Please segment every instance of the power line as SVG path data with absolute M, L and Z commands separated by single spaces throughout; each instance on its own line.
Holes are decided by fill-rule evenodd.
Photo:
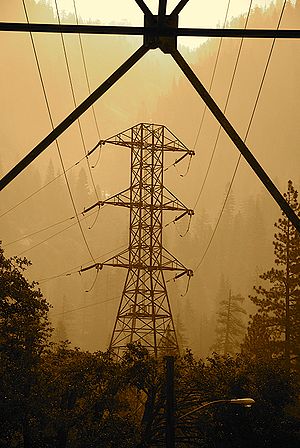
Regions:
M 27 238 L 29 238 L 33 236 L 38 234 L 55 227 L 59 225 L 75 218 L 75 216 L 73 216 L 65 219 L 52 224 L 48 226 L 33 232 L 29 234 L 24 235 L 21 237 L 15 240 L 2 245 L 4 248 L 21 241 Z
M 240 154 L 237 161 L 227 193 L 216 224 L 210 239 L 206 248 L 201 258 L 194 271 L 195 273 L 202 263 L 211 245 L 217 230 L 224 210 L 236 175 L 239 165 L 241 158 L 241 154 Z M 244 142 L 247 140 L 250 130 L 255 114 L 262 89 L 266 76 L 275 45 L 276 38 L 274 38 L 271 45 L 269 53 L 263 73 L 263 74 L 258 91 L 250 118 L 245 135 Z M 284 0 L 283 4 L 277 25 L 277 29 L 279 29 L 283 16 L 287 2 L 287 0 Z
M 222 216 L 229 196 L 239 165 L 241 158 L 241 154 L 240 154 L 236 163 L 233 174 L 231 179 L 230 184 L 228 189 L 220 212 L 215 226 L 213 232 L 205 250 L 202 256 L 202 257 L 194 270 L 194 274 L 196 272 L 202 263 L 211 245 L 218 228 L 220 221 Z
M 61 177 L 64 176 L 64 171 L 56 176 L 44 185 L 16 204 L 12 207 L 7 210 L 0 215 L 0 219 L 18 207 L 37 194 L 56 180 Z M 66 173 L 73 168 L 83 161 L 86 157 L 81 158 L 81 159 L 65 170 Z
M 211 92 L 213 83 L 215 78 L 216 71 L 220 55 L 222 45 L 223 41 L 223 37 L 221 37 L 219 41 L 219 43 L 216 57 L 210 82 L 208 91 Z M 193 147 L 193 150 L 195 150 L 203 125 L 203 124 L 207 109 L 207 105 L 205 104 L 200 123 L 196 137 Z M 225 29 L 226 24 L 228 16 L 231 0 L 228 0 L 225 16 L 223 24 L 223 29 Z M 175 166 L 176 168 L 176 164 L 177 160 L 173 163 L 164 170 L 167 171 L 170 167 Z M 181 175 L 179 176 L 183 177 L 186 175 L 189 170 L 191 159 L 190 160 L 189 165 L 187 171 L 185 175 Z
M 199 201 L 205 186 L 208 176 L 213 160 L 217 147 L 222 127 L 220 124 L 217 134 L 214 145 L 209 162 L 199 193 L 196 199 L 195 204 L 193 208 L 194 211 Z M 242 49 L 244 41 L 243 37 L 240 42 L 239 48 L 238 50 L 234 68 L 229 88 L 227 95 L 224 110 L 224 114 L 227 110 L 229 99 L 231 94 L 234 81 Z M 252 7 L 253 0 L 250 0 L 248 11 L 245 22 L 244 29 L 246 29 L 248 24 Z
M 59 313 L 57 313 L 51 316 L 52 317 L 60 316 L 63 315 L 80 310 L 98 305 L 109 302 L 119 299 L 120 296 L 119 295 L 109 299 L 105 299 L 104 301 L 100 301 L 87 305 L 76 308 Z
M 76 274 L 80 274 L 82 267 L 86 264 L 90 264 L 90 259 L 89 261 L 80 265 L 78 265 L 67 270 L 62 273 L 50 277 L 37 280 L 38 283 L 41 284 L 45 283 L 54 279 L 55 279 Z M 111 254 L 112 253 L 114 253 L 119 250 L 122 250 L 127 245 L 123 245 L 115 249 L 111 250 L 100 256 L 96 257 L 96 261 L 97 260 Z
M 214 80 L 219 59 L 220 54 L 223 41 L 223 37 L 221 37 L 219 41 L 219 43 L 216 58 L 213 69 L 212 76 L 210 82 L 208 91 L 211 92 L 212 87 Z M 193 148 L 195 150 L 203 125 L 203 124 L 207 109 L 207 105 L 205 103 L 205 105 L 200 122 L 200 123 L 196 137 Z M 225 29 L 229 11 L 231 0 L 228 1 L 228 2 L 226 11 L 223 25 L 223 29 Z
M 45 239 L 18 254 L 18 256 L 28 252 L 44 243 L 74 226 L 78 224 L 77 221 L 69 226 L 48 237 Z M 55 223 L 52 225 L 45 228 L 39 230 L 29 235 L 26 235 L 19 239 L 5 245 L 2 247 L 5 247 L 11 244 L 18 242 L 31 236 L 42 232 L 48 229 L 55 227 L 55 226 L 72 219 L 76 219 L 76 215 L 72 217 L 68 218 L 65 220 Z M 93 227 L 95 222 L 98 217 L 99 212 L 99 208 L 95 210 L 88 215 L 86 215 L 82 218 L 79 220 L 81 221 L 85 220 L 91 216 L 95 214 L 97 214 L 97 216 L 95 220 L 89 229 Z M 108 205 L 103 205 L 102 210 L 107 206 Z
M 94 261 L 94 258 L 81 225 L 73 196 L 69 182 L 67 176 L 59 144 L 57 138 L 55 141 L 58 154 L 59 158 L 63 171 L 66 184 L 69 194 L 70 198 L 76 217 L 79 229 L 83 240 L 88 252 Z M 34 54 L 37 67 L 42 88 L 47 109 L 52 129 L 54 130 L 54 124 L 48 99 L 42 74 L 39 60 L 32 32 L 30 32 L 30 37 Z M 25 0 L 22 0 L 22 2 L 27 22 L 29 25 L 29 18 L 26 7 Z
M 77 103 L 72 79 L 70 66 L 67 54 L 66 46 L 64 37 L 63 33 L 60 33 L 65 62 L 66 64 L 67 72 L 71 91 L 74 107 L 75 108 L 77 107 Z M 79 131 L 82 144 L 85 155 L 87 155 L 87 150 L 80 118 L 77 120 Z M 96 198 L 99 200 L 99 198 L 91 169 L 88 159 L 86 157 L 89 172 Z M 57 0 L 55 0 L 55 4 L 58 21 L 58 24 L 61 25 L 60 15 Z M 100 141 L 100 137 L 99 135 L 99 139 Z
M 84 68 L 85 76 L 89 94 L 92 92 L 88 74 L 87 66 L 86 61 L 81 34 L 78 34 L 81 52 L 82 59 Z M 101 135 L 99 125 L 96 116 L 94 104 L 91 107 L 93 115 L 95 125 L 99 141 L 100 139 L 101 141 Z M 79 23 L 78 14 L 75 0 L 73 0 L 74 12 L 75 12 L 76 24 L 78 25 Z M 101 147 L 100 149 L 100 155 L 101 153 Z
M 64 176 L 64 171 L 56 176 L 44 185 L 36 190 L 32 193 L 16 204 L 10 208 L 8 209 L 0 215 L 0 219 L 18 207 L 37 194 L 56 180 L 61 177 Z M 91 150 L 87 152 L 86 156 L 83 157 L 76 162 L 68 168 L 64 170 L 66 173 L 78 165 L 92 154 L 99 145 L 100 147 L 100 153 L 102 149 L 101 143 L 101 139 Z
M 78 221 L 74 223 L 59 231 L 55 233 L 31 247 L 19 253 L 17 256 L 23 255 L 23 254 L 28 252 L 46 242 L 58 235 L 64 232 L 72 227 L 76 226 L 78 223 Z M 96 210 L 89 215 L 85 216 L 84 217 L 80 219 L 78 218 L 80 223 L 84 220 L 88 218 L 90 216 L 96 213 Z M 91 257 L 93 261 L 95 261 L 94 258 L 95 257 Z M 75 218 L 76 218 L 76 216 L 72 217 Z

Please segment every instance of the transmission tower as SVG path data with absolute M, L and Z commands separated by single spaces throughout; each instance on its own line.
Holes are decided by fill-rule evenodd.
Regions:
M 127 130 L 100 142 L 104 144 L 111 144 L 131 148 L 131 180 L 129 188 L 103 201 L 99 201 L 84 211 L 87 212 L 94 208 L 108 204 L 129 208 L 130 212 L 129 239 L 129 245 L 127 249 L 102 263 L 98 263 L 81 270 L 83 271 L 93 268 L 100 269 L 104 266 L 120 267 L 127 269 L 127 274 L 120 303 L 117 314 L 110 343 L 110 349 L 118 354 L 126 348 L 127 344 L 138 341 L 156 356 L 160 353 L 170 354 L 178 351 L 178 345 L 164 275 L 164 271 L 176 271 L 175 279 L 185 274 L 190 278 L 193 272 L 188 269 L 167 250 L 163 246 L 163 211 L 176 211 L 181 213 L 175 218 L 177 220 L 184 216 L 193 216 L 193 211 L 189 209 L 163 185 L 164 163 L 164 152 L 184 153 L 174 163 L 194 154 L 163 125 L 140 123 Z

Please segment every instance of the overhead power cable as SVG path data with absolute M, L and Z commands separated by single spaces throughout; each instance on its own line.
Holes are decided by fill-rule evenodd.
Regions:
M 261 80 L 258 91 L 250 118 L 244 138 L 244 143 L 247 140 L 253 121 L 261 93 L 272 56 L 276 40 L 276 38 L 274 38 L 271 45 Z M 211 245 L 217 230 L 224 210 L 232 187 L 239 165 L 241 158 L 241 154 L 240 154 L 237 161 L 225 199 L 218 218 L 212 234 L 210 239 L 204 252 L 199 262 L 194 270 L 195 273 L 198 270 L 202 263 Z M 276 29 L 278 30 L 281 24 L 287 2 L 287 0 L 284 0 L 281 11 L 279 17 Z
M 4 248 L 10 245 L 14 244 L 23 240 L 31 237 L 57 226 L 68 221 L 76 218 L 76 216 L 75 215 L 54 223 L 48 226 L 42 228 L 29 234 L 24 235 L 21 237 L 8 243 L 2 245 Z M 94 212 L 90 213 L 83 218 L 81 218 L 81 221 L 92 216 L 96 213 L 96 216 L 93 222 L 93 223 L 87 228 L 92 229 L 99 215 L 100 211 L 100 207 L 97 208 L 99 209 L 92 211 Z M 77 221 L 70 226 L 61 230 L 61 231 L 53 235 L 39 243 L 37 244 L 39 245 L 47 241 L 53 237 L 59 234 L 64 232 L 66 230 L 75 225 L 77 225 Z M 106 204 L 101 207 L 101 211 L 106 207 L 108 206 Z M 28 249 L 27 248 L 27 252 L 34 248 L 35 246 Z M 83 214 L 83 212 L 80 213 Z
M 89 78 L 84 50 L 82 38 L 81 34 L 78 34 L 81 52 L 85 76 L 88 90 L 89 95 L 92 92 Z M 101 139 L 101 135 L 99 126 L 98 121 L 96 115 L 94 104 L 91 107 L 98 138 L 99 142 Z M 75 0 L 73 0 L 74 11 L 76 20 L 76 24 L 79 25 L 79 20 L 78 13 Z M 100 147 L 100 149 L 99 154 L 103 153 L 102 152 Z
M 7 244 L 3 245 L 3 247 L 10 245 L 25 239 L 49 229 L 69 220 L 77 218 L 74 216 L 69 218 L 65 220 L 55 223 L 50 226 L 41 229 L 28 235 L 26 235 L 18 239 Z M 79 223 L 78 222 L 74 222 L 74 223 L 67 227 L 50 236 L 31 247 L 18 254 L 18 256 L 28 252 L 44 243 L 58 235 L 75 226 Z M 94 221 L 89 228 L 90 229 L 94 226 L 95 222 L 99 215 L 100 211 L 99 207 L 97 210 L 95 210 L 87 215 L 83 215 L 85 216 L 80 219 L 80 221 L 87 219 L 95 214 L 96 214 L 96 217 Z M 108 206 L 105 204 L 106 205 L 102 206 L 101 210 Z
M 193 209 L 195 209 L 200 199 L 210 171 L 218 143 L 222 127 L 221 128 L 221 124 L 218 129 L 218 130 L 209 162 L 200 190 L 195 202 Z M 237 69 L 239 62 L 242 49 L 243 48 L 244 38 L 240 39 L 240 43 L 237 54 L 233 71 L 225 103 L 224 109 L 224 113 L 226 113 L 229 101 L 233 86 L 236 74 Z M 248 24 L 252 8 L 253 0 L 250 0 L 249 6 L 244 26 L 244 29 L 246 29 Z
M 56 236 L 57 236 L 74 226 L 78 225 L 78 221 L 76 221 L 63 229 L 53 234 L 45 239 L 34 245 L 29 248 L 26 249 L 19 253 L 18 256 L 22 255 L 41 245 L 45 243 Z M 96 210 L 94 211 L 88 215 L 81 218 L 79 219 L 78 217 L 80 223 L 84 220 L 86 219 L 97 212 Z M 94 258 L 91 257 L 92 260 L 95 261 Z M 75 215 L 72 219 L 76 218 L 76 216 Z
M 70 86 L 73 102 L 74 108 L 78 107 L 77 106 L 77 102 L 76 98 L 75 91 L 72 79 L 70 66 L 68 58 L 65 40 L 63 33 L 60 33 L 61 40 L 63 51 L 65 61 L 67 70 L 68 78 Z M 83 149 L 85 156 L 87 155 L 87 150 L 80 118 L 77 120 L 79 131 Z M 97 200 L 99 200 L 98 192 L 97 191 L 93 176 L 88 158 L 86 158 L 88 169 L 93 187 Z M 57 0 L 54 0 L 56 9 L 58 24 L 61 25 L 60 13 L 59 10 Z M 91 93 L 89 90 L 89 94 Z M 100 141 L 100 134 L 99 139 Z
M 241 158 L 241 153 L 238 157 L 237 163 L 236 164 L 234 170 L 228 189 L 221 209 L 218 218 L 211 236 L 206 248 L 199 262 L 194 270 L 194 273 L 198 270 L 204 259 L 211 245 L 216 233 L 222 216 L 229 196 L 231 191 L 232 186 L 237 172 Z
M 88 308 L 105 303 L 113 301 L 119 299 L 120 296 L 119 295 L 112 298 L 103 300 L 103 301 L 94 302 L 94 303 L 69 310 L 63 311 L 65 312 L 57 313 L 54 314 L 50 317 L 54 317 L 63 315 L 67 314 L 84 309 Z
M 94 258 L 81 225 L 73 196 L 69 182 L 67 176 L 58 140 L 56 138 L 55 142 L 60 162 L 62 167 L 67 188 L 70 198 L 76 217 L 79 229 L 83 240 L 87 250 L 93 261 L 94 261 Z M 54 124 L 49 103 L 43 78 L 40 64 L 32 32 L 30 32 L 30 37 L 37 67 L 44 97 L 52 129 L 54 130 Z M 27 22 L 29 25 L 29 18 L 25 2 L 25 0 L 22 0 L 22 2 Z
M 16 204 L 10 208 L 8 209 L 0 215 L 0 219 L 18 207 L 37 194 L 56 180 L 61 177 L 64 176 L 64 171 L 56 176 L 44 185 L 36 190 L 32 193 Z M 65 170 L 66 173 L 73 168 L 83 161 L 86 157 L 81 158 L 81 159 Z
M 64 176 L 64 172 L 62 172 L 56 176 L 44 185 L 36 190 L 32 193 L 1 214 L 0 215 L 0 219 L 18 207 L 37 194 L 56 180 L 61 177 Z M 78 165 L 84 160 L 91 155 L 94 150 L 98 147 L 102 148 L 101 143 L 101 139 L 87 154 L 68 168 L 64 170 L 66 173 Z
M 215 77 L 216 71 L 218 64 L 222 45 L 224 37 L 220 37 L 219 43 L 215 61 L 211 78 L 208 91 L 211 93 L 212 88 Z M 195 150 L 198 141 L 203 125 L 203 124 L 207 109 L 207 105 L 205 104 L 200 123 L 196 137 L 193 148 Z M 228 17 L 228 15 L 230 7 L 231 0 L 229 0 L 227 6 L 224 20 L 223 25 L 223 29 L 225 29 Z
M 71 216 L 73 217 L 70 217 L 52 224 L 48 226 L 33 232 L 29 234 L 24 235 L 21 237 L 15 240 L 14 240 L 2 245 L 3 247 L 4 248 L 21 241 L 25 239 L 29 238 L 45 231 L 48 230 L 75 218 L 75 216 Z
M 90 260 L 86 262 L 71 268 L 59 274 L 50 277 L 44 278 L 37 280 L 38 284 L 42 284 L 55 279 L 73 275 L 76 274 L 80 274 L 83 266 L 90 263 Z M 97 261 L 98 259 L 106 257 L 112 253 L 114 253 L 117 251 L 124 249 L 127 245 L 123 245 L 119 247 L 109 251 L 95 258 Z
M 223 41 L 223 37 L 221 37 L 219 41 L 216 58 L 215 61 L 209 86 L 208 91 L 211 92 L 215 76 L 220 54 Z M 195 150 L 203 125 L 203 124 L 207 109 L 207 105 L 205 104 L 199 126 L 195 141 L 193 146 L 193 150 Z M 228 0 L 225 16 L 223 24 L 223 29 L 225 29 L 228 17 L 228 15 L 230 7 L 231 0 Z M 180 177 L 185 177 L 186 175 L 189 171 L 191 160 L 191 156 L 189 162 L 186 172 L 187 173 L 181 174 L 180 173 Z M 170 164 L 165 170 L 166 171 L 170 168 L 174 166 L 175 167 L 177 171 L 177 163 L 178 161 L 176 159 L 175 163 Z

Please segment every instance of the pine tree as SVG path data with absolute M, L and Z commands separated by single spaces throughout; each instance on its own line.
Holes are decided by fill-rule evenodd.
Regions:
M 280 356 L 283 355 L 286 361 L 288 367 L 290 367 L 290 357 L 299 359 L 299 349 L 300 345 L 299 340 L 300 316 L 299 304 L 300 278 L 299 272 L 300 254 L 300 235 L 284 214 L 275 224 L 277 230 L 275 234 L 273 243 L 274 247 L 275 263 L 276 267 L 273 267 L 268 271 L 259 276 L 265 282 L 269 282 L 270 286 L 264 287 L 262 286 L 254 287 L 257 296 L 250 297 L 253 302 L 258 308 L 257 314 L 261 316 L 268 327 L 270 336 L 269 340 L 273 347 L 274 355 Z M 288 181 L 288 189 L 284 196 L 288 203 L 298 216 L 300 216 L 300 205 L 298 201 L 298 194 L 293 185 L 292 181 Z
M 217 325 L 216 327 L 217 339 L 213 347 L 214 350 L 222 352 L 224 355 L 229 354 L 233 354 L 239 350 L 241 337 L 245 331 L 245 327 L 240 316 L 247 313 L 240 304 L 245 300 L 241 295 L 232 295 L 229 289 L 228 299 L 220 301 L 220 308 L 217 314 Z
M 252 317 L 251 323 L 250 321 L 245 338 L 242 344 L 241 349 L 242 354 L 256 361 L 270 361 L 272 358 L 272 344 L 270 343 L 271 331 L 268 327 L 265 317 L 261 315 L 257 314 Z

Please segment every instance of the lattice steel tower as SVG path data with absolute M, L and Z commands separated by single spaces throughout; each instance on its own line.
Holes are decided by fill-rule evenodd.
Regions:
M 192 215 L 193 211 L 189 209 L 179 200 L 163 185 L 164 163 L 164 153 L 169 151 L 183 154 L 176 162 L 181 160 L 188 155 L 194 154 L 163 125 L 141 123 L 102 142 L 131 148 L 131 180 L 129 188 L 103 201 L 98 202 L 85 210 L 85 213 L 95 207 L 110 204 L 129 208 L 130 212 L 129 244 L 128 249 L 102 263 L 98 263 L 83 269 L 83 271 L 93 268 L 100 269 L 104 266 L 122 267 L 128 270 L 122 295 L 111 339 L 110 348 L 118 353 L 124 350 L 128 343 L 139 341 L 157 356 L 160 352 L 173 353 L 178 351 L 178 345 L 163 271 L 178 271 L 177 277 L 187 274 L 190 278 L 193 272 L 188 269 L 169 252 L 163 246 L 163 212 L 167 210 L 181 212 L 177 219 L 187 215 Z

